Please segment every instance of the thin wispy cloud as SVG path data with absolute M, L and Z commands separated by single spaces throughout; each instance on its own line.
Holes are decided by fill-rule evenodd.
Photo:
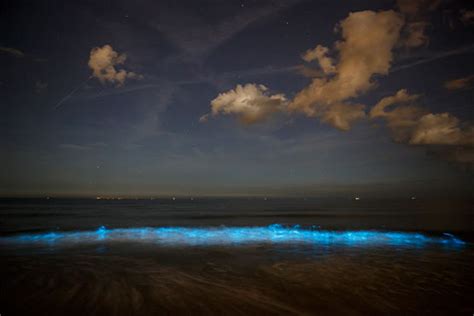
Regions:
M 470 54 L 474 53 L 474 44 L 450 50 L 437 52 L 433 52 L 426 56 L 423 56 L 419 59 L 415 61 L 400 65 L 397 65 L 392 68 L 390 72 L 397 72 L 403 70 L 409 69 L 417 66 L 436 61 L 442 59 L 454 56 L 465 54 Z
M 10 47 L 0 47 L 0 52 L 2 52 L 10 55 L 15 57 L 22 58 L 26 56 L 25 53 L 18 49 Z

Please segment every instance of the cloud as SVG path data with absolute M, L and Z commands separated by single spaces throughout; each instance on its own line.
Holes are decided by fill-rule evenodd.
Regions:
M 448 113 L 432 114 L 430 113 L 423 116 L 419 121 L 413 133 L 409 143 L 411 145 L 424 145 L 428 152 L 442 159 L 459 163 L 468 164 L 474 164 L 474 127 L 466 124 L 462 125 L 459 119 Z
M 410 16 L 415 16 L 419 15 L 428 10 L 431 11 L 435 9 L 440 5 L 441 1 L 439 0 L 397 0 L 397 5 L 401 13 Z
M 406 33 L 406 37 L 404 38 L 403 45 L 407 47 L 418 47 L 429 43 L 429 37 L 424 33 L 429 23 L 422 21 L 412 22 L 408 23 L 405 27 Z
M 278 111 L 301 113 L 309 117 L 315 117 L 341 130 L 348 131 L 353 123 L 365 117 L 364 105 L 354 103 L 350 101 L 376 86 L 373 76 L 388 74 L 393 57 L 392 50 L 397 44 L 403 23 L 403 19 L 400 14 L 392 10 L 378 12 L 370 11 L 364 11 L 352 13 L 338 24 L 338 28 L 342 35 L 342 40 L 335 43 L 336 58 L 329 56 L 330 51 L 327 47 L 320 45 L 305 52 L 301 57 L 307 62 L 317 61 L 322 71 L 304 66 L 300 68 L 306 76 L 312 76 L 312 82 L 296 94 L 293 100 L 289 101 L 281 94 L 273 96 L 272 102 L 273 106 L 268 106 L 269 97 L 263 93 L 266 99 L 257 94 L 263 92 L 254 84 L 246 85 L 239 88 L 240 93 L 233 90 L 220 95 L 211 103 L 213 116 L 220 113 L 231 114 L 239 114 L 241 122 L 250 123 L 257 122 Z M 244 96 L 243 90 L 250 90 L 252 86 L 252 97 Z M 279 105 L 274 106 L 277 98 Z
M 329 50 L 328 48 L 321 45 L 317 45 L 314 49 L 307 50 L 303 55 L 302 57 L 306 62 L 310 62 L 314 60 L 317 60 L 320 66 L 324 73 L 328 74 L 335 73 L 336 69 L 331 58 L 327 56 Z
M 116 66 L 124 64 L 127 58 L 126 54 L 120 54 L 113 49 L 110 45 L 105 45 L 102 47 L 96 47 L 91 50 L 88 65 L 93 71 L 92 76 L 100 80 L 101 83 L 109 82 L 118 86 L 122 86 L 125 82 L 126 79 L 140 79 L 144 77 L 136 73 L 127 71 L 123 69 L 117 70 Z
M 448 113 L 443 113 L 433 114 L 413 103 L 419 98 L 419 95 L 410 95 L 404 88 L 392 96 L 386 97 L 380 100 L 370 111 L 370 119 L 382 118 L 387 122 L 387 126 L 390 130 L 395 141 L 412 145 L 439 146 L 434 150 L 453 160 L 457 156 L 464 161 L 470 155 L 458 154 L 462 151 L 456 148 L 456 155 L 447 152 L 454 150 L 448 147 L 456 146 L 467 147 L 474 145 L 474 128 L 466 124 L 461 124 L 460 120 L 454 116 Z M 468 152 L 465 149 L 461 152 Z
M 393 10 L 379 12 L 365 11 L 351 13 L 347 18 L 340 22 L 339 27 L 342 33 L 343 40 L 336 43 L 335 48 L 339 53 L 337 64 L 333 65 L 332 59 L 327 60 L 328 49 L 319 45 L 313 50 L 307 51 L 303 58 L 307 60 L 317 59 L 327 76 L 320 78 L 314 78 L 311 84 L 298 93 L 289 105 L 290 110 L 302 112 L 309 116 L 321 117 L 323 121 L 343 130 L 348 130 L 351 126 L 348 124 L 364 117 L 363 107 L 358 105 L 351 109 L 351 103 L 346 103 L 349 99 L 354 98 L 376 86 L 373 75 L 383 75 L 388 73 L 393 58 L 392 51 L 398 40 L 403 21 L 399 14 Z M 348 112 L 341 121 L 343 112 Z
M 214 7 L 218 5 L 220 9 L 220 14 L 211 17 L 201 14 L 196 14 L 196 12 L 200 12 L 203 5 L 201 2 L 190 2 L 185 6 L 175 5 L 175 1 L 155 1 L 156 9 L 151 12 L 152 17 L 149 23 L 151 27 L 161 32 L 187 57 L 200 59 L 208 55 L 225 42 L 230 40 L 237 34 L 256 22 L 275 15 L 284 10 L 301 1 L 299 0 L 278 0 L 258 1 L 251 3 L 246 3 L 245 11 L 239 6 L 236 7 L 233 3 L 225 1 L 209 1 L 208 7 Z
M 393 115 L 393 112 L 386 112 L 385 109 L 390 106 L 395 104 L 406 103 L 414 101 L 418 99 L 420 95 L 410 95 L 406 89 L 400 89 L 395 95 L 382 98 L 371 110 L 370 113 L 370 118 L 383 117 L 388 117 Z
M 320 77 L 324 77 L 325 74 L 324 73 L 322 70 L 318 69 L 305 65 L 297 65 L 294 70 L 298 73 L 304 76 L 304 77 L 313 78 Z
M 296 114 L 301 113 L 309 117 L 314 117 L 342 131 L 349 131 L 353 123 L 367 117 L 365 105 L 353 102 L 354 100 L 377 86 L 376 76 L 387 75 L 392 65 L 394 50 L 400 46 L 411 47 L 419 46 L 428 41 L 424 31 L 428 24 L 424 20 L 424 12 L 434 9 L 439 3 L 435 1 L 399 1 L 400 13 L 392 10 L 375 12 L 370 10 L 352 13 L 338 24 L 336 30 L 341 32 L 342 39 L 336 42 L 333 49 L 320 45 L 303 53 L 301 58 L 308 63 L 316 61 L 319 68 L 303 65 L 296 68 L 304 75 L 313 79 L 311 83 L 296 94 L 290 101 L 282 94 L 271 95 L 265 86 L 254 84 L 239 85 L 235 88 L 221 94 L 211 102 L 212 112 L 199 118 L 201 122 L 206 122 L 211 115 L 216 116 L 220 114 L 236 115 L 242 123 L 249 124 L 261 121 L 276 113 Z M 426 147 L 439 156 L 447 157 L 451 160 L 466 162 L 473 156 L 471 148 L 474 144 L 474 128 L 448 113 L 432 113 L 416 104 L 421 95 L 411 94 L 405 89 L 401 89 L 394 95 L 383 98 L 368 112 L 369 119 L 383 119 L 395 142 Z M 473 80 L 474 76 L 469 76 L 445 84 L 448 89 L 455 89 L 467 86 Z M 461 53 L 473 49 L 469 47 L 443 53 L 417 63 L 418 64 Z M 414 66 L 414 64 L 399 67 L 401 69 Z
M 25 53 L 20 50 L 16 49 L 17 48 L 5 47 L 0 47 L 0 52 L 4 52 L 16 57 L 21 58 L 25 57 Z
M 441 1 L 439 0 L 397 0 L 397 6 L 406 21 L 405 25 L 402 31 L 402 37 L 400 43 L 403 46 L 410 48 L 418 47 L 429 43 L 429 38 L 425 33 L 427 28 L 430 24 L 428 21 L 428 12 L 436 9 L 440 5 Z
M 446 51 L 432 52 L 425 56 L 419 57 L 416 61 L 408 63 L 393 67 L 390 72 L 393 73 L 402 70 L 408 69 L 420 65 L 433 62 L 445 58 L 468 53 L 474 52 L 474 45 L 469 45 Z
M 10 55 L 17 58 L 27 58 L 27 60 L 31 60 L 37 62 L 45 62 L 48 60 L 47 59 L 39 57 L 36 57 L 33 55 L 25 53 L 22 51 L 18 49 L 10 47 L 0 47 L 0 53 L 2 52 Z
M 283 94 L 277 94 L 271 95 L 268 90 L 264 85 L 250 84 L 238 85 L 235 88 L 223 93 L 219 94 L 215 99 L 211 101 L 211 113 L 214 117 L 219 114 L 229 115 L 232 114 L 236 115 L 241 123 L 246 124 L 250 124 L 265 120 L 273 113 L 284 111 L 288 101 Z M 201 122 L 207 121 L 208 115 L 205 115 L 200 118 Z
M 209 118 L 209 113 L 203 115 L 199 118 L 199 122 L 201 123 L 205 123 L 208 122 Z
M 98 142 L 95 143 L 81 144 L 68 143 L 64 143 L 59 145 L 59 148 L 67 150 L 71 150 L 84 151 L 89 150 L 102 148 L 107 146 L 108 145 L 106 143 Z
M 319 68 L 303 65 L 297 68 L 302 75 L 312 78 L 311 83 L 296 94 L 293 99 L 285 103 L 287 113 L 302 113 L 309 117 L 314 117 L 339 129 L 346 131 L 350 129 L 352 124 L 366 116 L 363 104 L 354 104 L 352 100 L 366 93 L 377 85 L 375 77 L 388 74 L 392 65 L 394 50 L 399 46 L 416 47 L 427 43 L 429 39 L 424 33 L 427 26 L 426 13 L 439 5 L 438 1 L 419 0 L 409 1 L 399 0 L 398 5 L 400 12 L 390 10 L 375 12 L 370 10 L 351 13 L 337 25 L 336 30 L 341 33 L 342 40 L 335 42 L 333 50 L 320 44 L 302 54 L 302 59 L 308 63 L 316 62 Z M 392 125 L 402 124 L 402 120 L 396 120 L 397 115 L 403 118 L 403 124 L 408 124 L 408 116 L 419 115 L 420 109 L 408 108 L 403 107 L 390 114 L 390 121 Z M 274 113 L 264 110 L 259 117 L 260 121 L 263 115 Z
M 449 90 L 455 90 L 466 89 L 470 88 L 474 86 L 474 75 L 470 75 L 470 76 L 465 77 L 447 81 L 444 83 L 444 87 Z
M 84 150 L 88 150 L 91 148 L 88 146 L 73 144 L 60 144 L 59 146 L 61 149 L 74 150 L 82 151 Z
M 433 114 L 431 113 L 423 116 L 417 123 L 410 140 L 410 144 L 433 145 L 474 145 L 474 128 L 470 126 L 463 129 L 461 129 L 459 119 L 448 113 Z
M 330 107 L 323 113 L 321 117 L 321 121 L 327 123 L 340 130 L 345 131 L 350 130 L 352 123 L 364 118 L 366 116 L 365 111 L 365 105 L 359 104 L 354 105 L 350 104 L 341 103 L 339 104 L 335 104 Z
M 388 127 L 391 131 L 393 139 L 397 142 L 402 142 L 407 143 L 410 139 L 414 129 L 416 126 L 419 119 L 428 112 L 412 103 L 419 98 L 419 95 L 411 95 L 404 89 L 398 91 L 395 95 L 386 97 L 380 100 L 370 111 L 369 116 L 371 119 L 382 118 L 386 121 Z M 395 105 L 399 105 L 396 108 Z

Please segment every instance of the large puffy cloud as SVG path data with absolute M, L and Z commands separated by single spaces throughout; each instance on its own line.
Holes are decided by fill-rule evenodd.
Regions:
M 377 118 L 382 118 L 386 121 L 388 126 L 392 133 L 393 139 L 398 142 L 409 142 L 414 129 L 416 127 L 418 120 L 428 112 L 412 103 L 420 97 L 417 95 L 410 95 L 404 88 L 392 96 L 389 96 L 382 99 L 372 108 L 369 114 L 370 118 L 374 119 Z
M 438 146 L 433 151 L 447 159 L 465 162 L 474 162 L 468 158 L 473 157 L 472 152 L 474 151 L 470 147 L 474 146 L 474 128 L 466 124 L 463 125 L 458 118 L 448 113 L 441 113 L 433 114 L 413 103 L 420 97 L 417 95 L 410 95 L 406 90 L 402 89 L 394 95 L 383 98 L 371 109 L 370 114 L 371 119 L 382 118 L 387 121 L 387 126 L 390 130 L 395 141 L 412 145 Z
M 335 47 L 339 54 L 338 64 L 333 65 L 333 61 L 327 57 L 328 49 L 319 45 L 313 50 L 307 51 L 303 57 L 306 61 L 316 59 L 327 76 L 320 78 L 314 78 L 310 85 L 298 93 L 289 105 L 290 110 L 302 112 L 309 116 L 319 117 L 323 120 L 342 130 L 350 130 L 350 123 L 364 117 L 365 113 L 361 105 L 352 106 L 347 100 L 358 96 L 372 88 L 376 84 L 372 77 L 378 74 L 382 75 L 388 73 L 393 58 L 392 51 L 399 38 L 400 30 L 403 24 L 403 19 L 393 10 L 379 12 L 365 11 L 352 13 L 344 20 L 340 24 L 343 40 L 336 43 Z
M 126 54 L 120 54 L 113 49 L 110 45 L 105 45 L 102 47 L 96 47 L 91 50 L 88 64 L 93 72 L 92 76 L 97 78 L 103 83 L 109 82 L 118 86 L 122 86 L 125 82 L 126 79 L 141 79 L 142 75 L 122 69 L 117 70 L 116 66 L 124 64 L 127 58 Z
M 325 110 L 327 106 L 355 97 L 373 87 L 372 77 L 376 74 L 387 74 L 392 60 L 392 50 L 398 39 L 403 20 L 396 12 L 390 10 L 381 12 L 365 11 L 352 13 L 344 20 L 340 24 L 342 32 L 343 41 L 336 43 L 336 48 L 339 52 L 339 61 L 336 67 L 335 77 L 315 78 L 310 85 L 298 93 L 290 105 L 290 109 L 303 111 L 311 116 Z
M 431 153 L 443 159 L 458 163 L 469 164 L 474 164 L 474 127 L 466 124 L 462 124 L 459 119 L 448 113 L 444 113 L 434 114 L 430 113 L 421 117 L 413 131 L 409 143 L 411 145 L 422 145 Z
M 250 84 L 238 85 L 235 88 L 223 93 L 219 94 L 215 99 L 211 101 L 211 114 L 214 116 L 220 114 L 233 114 L 238 116 L 240 122 L 246 124 L 250 124 L 264 120 L 272 114 L 276 112 L 284 111 L 288 101 L 283 94 L 270 94 L 268 90 L 264 85 Z M 207 121 L 208 114 L 201 117 L 201 121 Z
M 461 128 L 459 119 L 448 113 L 433 114 L 429 113 L 420 118 L 414 130 L 410 140 L 410 144 L 433 145 L 474 145 L 474 128 L 469 126 L 463 129 Z

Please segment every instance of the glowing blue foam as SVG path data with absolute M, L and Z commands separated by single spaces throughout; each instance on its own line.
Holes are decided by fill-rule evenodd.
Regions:
M 453 246 L 464 245 L 463 241 L 450 234 L 446 233 L 439 237 L 425 235 L 420 233 L 406 232 L 360 231 L 327 231 L 310 228 L 302 228 L 298 226 L 287 227 L 275 224 L 264 227 L 210 227 L 204 228 L 194 227 L 190 228 L 184 227 L 162 227 L 126 228 L 108 229 L 102 226 L 95 231 L 55 232 L 32 234 L 24 234 L 6 237 L 0 237 L 0 244 L 23 243 L 44 243 L 48 244 L 75 243 L 88 243 L 110 241 L 143 241 L 166 245 L 233 245 L 253 243 L 298 243 L 328 245 L 352 245 L 356 246 L 383 245 L 406 246 L 421 246 L 429 244 L 439 244 Z

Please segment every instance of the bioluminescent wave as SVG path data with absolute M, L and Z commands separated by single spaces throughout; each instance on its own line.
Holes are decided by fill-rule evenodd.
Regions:
M 0 244 L 20 243 L 24 244 L 35 243 L 57 244 L 68 243 L 89 243 L 111 241 L 135 241 L 150 242 L 165 245 L 233 245 L 255 243 L 296 243 L 326 245 L 342 245 L 367 246 L 374 245 L 421 246 L 431 244 L 441 244 L 451 246 L 464 245 L 463 241 L 450 234 L 446 233 L 440 236 L 429 236 L 421 233 L 407 232 L 361 231 L 326 231 L 312 228 L 303 228 L 297 225 L 289 227 L 275 224 L 270 226 L 260 227 L 164 227 L 124 228 L 108 229 L 103 226 L 94 231 L 54 232 L 31 234 L 24 234 L 0 238 Z

